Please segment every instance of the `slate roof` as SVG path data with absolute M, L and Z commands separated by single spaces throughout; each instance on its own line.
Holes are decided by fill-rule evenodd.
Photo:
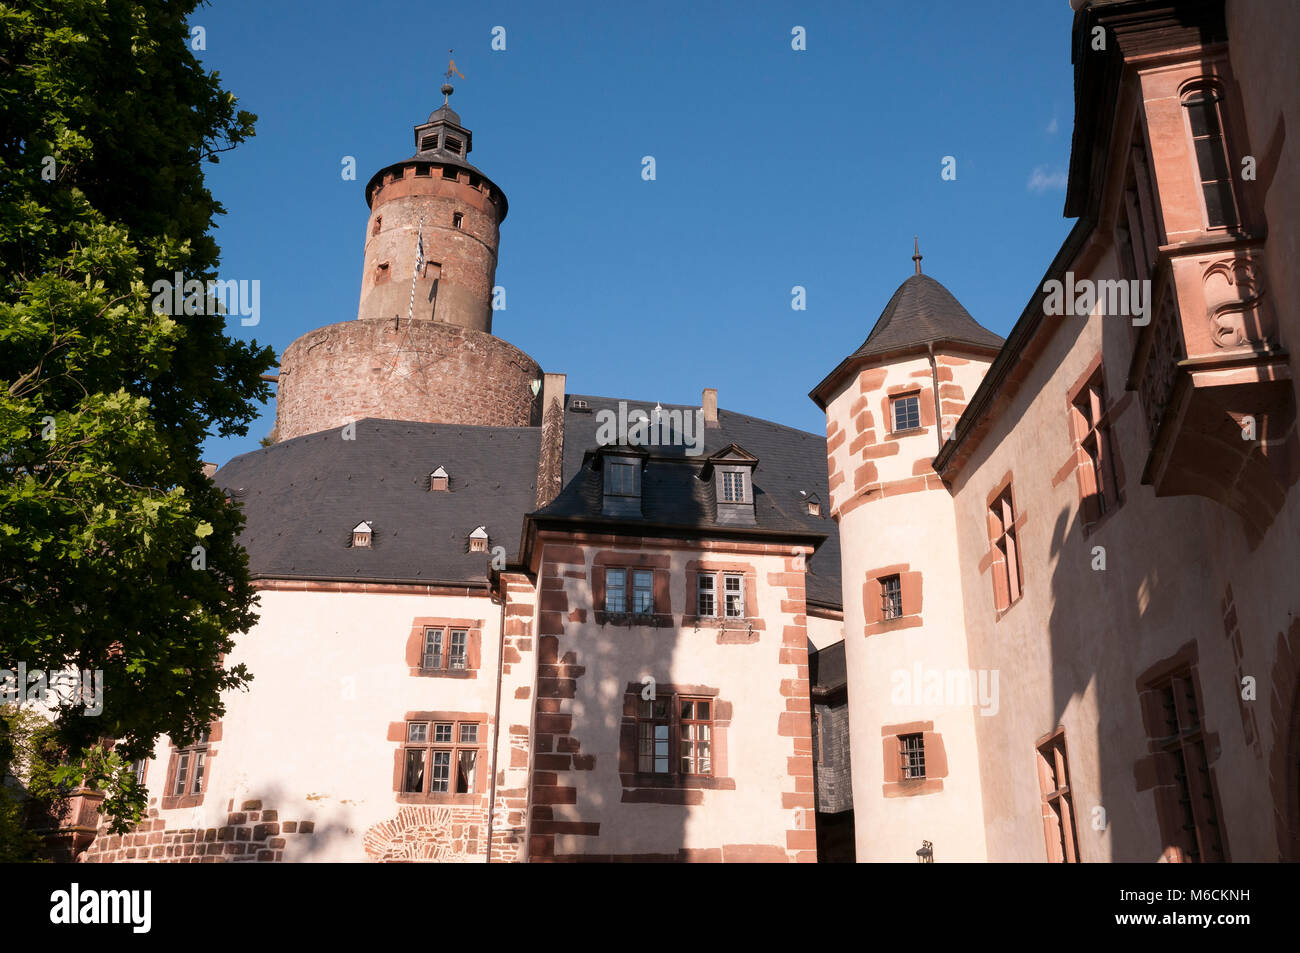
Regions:
M 511 562 L 518 559 L 524 515 L 534 510 L 541 428 L 501 428 L 403 422 L 369 418 L 356 422 L 356 440 L 341 440 L 342 427 L 292 439 L 231 459 L 213 479 L 242 504 L 247 523 L 241 539 L 255 577 L 439 583 L 481 582 L 487 577 L 488 555 L 468 552 L 467 534 L 485 524 L 493 547 L 503 545 Z M 700 458 L 687 458 L 682 448 L 652 448 L 654 453 L 698 460 L 734 442 L 759 458 L 754 477 L 757 529 L 825 536 L 809 563 L 807 598 L 812 603 L 837 607 L 841 604 L 838 525 L 832 520 L 808 515 L 802 491 L 829 500 L 824 437 L 719 409 L 720 428 L 705 429 L 704 452 Z M 601 408 L 617 411 L 619 399 L 572 395 L 566 398 L 562 492 L 542 514 L 600 517 L 600 475 L 581 468 L 585 451 L 596 448 L 597 413 Z M 695 478 L 699 467 L 659 460 L 648 466 L 642 495 L 651 506 L 646 521 L 714 529 L 713 483 Z M 373 548 L 350 548 L 351 531 L 361 520 L 373 523 Z M 429 492 L 429 474 L 441 465 L 450 473 L 450 492 Z M 573 411 L 575 400 L 586 400 L 592 413 Z M 653 409 L 654 403 L 628 401 L 628 408 Z M 698 407 L 666 406 L 666 410 L 698 411 Z
M 978 324 L 950 292 L 939 282 L 926 274 L 914 274 L 904 281 L 889 300 L 868 337 L 852 356 L 869 356 L 940 341 L 971 344 L 997 349 L 1003 344 L 1002 338 Z
M 355 440 L 342 440 L 342 427 L 296 438 L 231 459 L 213 479 L 243 505 L 247 525 L 240 541 L 250 554 L 250 568 L 254 576 L 437 583 L 484 581 L 491 554 L 468 551 L 468 535 L 482 524 L 488 528 L 490 547 L 503 546 L 512 561 L 519 553 L 523 515 L 535 506 L 540 429 L 460 426 L 367 419 L 355 423 Z M 350 547 L 352 528 L 363 520 L 374 524 L 371 549 Z M 449 471 L 449 492 L 429 492 L 429 474 L 440 465 Z
M 646 522 L 712 531 L 744 531 L 744 527 L 721 526 L 714 521 L 715 505 L 713 483 L 696 477 L 705 457 L 735 443 L 759 459 L 753 477 L 756 529 L 794 534 L 826 535 L 809 561 L 806 597 L 811 603 L 839 607 L 841 602 L 838 525 L 831 519 L 809 515 L 802 492 L 829 499 L 825 437 L 719 408 L 719 427 L 705 429 L 701 455 L 690 458 L 683 447 L 648 447 L 652 455 L 642 481 L 643 514 Z M 620 399 L 577 394 L 565 396 L 562 492 L 536 515 L 601 521 L 601 473 L 581 469 L 586 452 L 598 448 L 597 435 L 601 410 L 618 411 Z M 657 402 L 627 400 L 627 408 L 651 412 Z M 698 407 L 662 404 L 664 411 L 696 412 Z M 576 401 L 586 402 L 589 413 L 573 409 Z M 627 518 L 607 518 L 612 522 L 625 522 Z

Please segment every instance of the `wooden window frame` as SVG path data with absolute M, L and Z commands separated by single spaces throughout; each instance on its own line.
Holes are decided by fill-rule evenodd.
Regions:
M 717 573 L 707 572 L 697 572 L 696 577 L 696 615 L 701 618 L 716 618 L 718 606 L 717 591 Z M 703 600 L 706 593 L 709 600 L 708 612 L 704 611 Z M 707 587 L 702 584 L 706 579 L 710 583 Z
M 424 630 L 424 642 L 421 647 L 420 666 L 421 671 L 434 672 L 460 673 L 469 671 L 469 653 L 470 631 L 468 627 L 448 625 L 425 625 Z M 430 650 L 430 638 L 436 634 L 438 646 L 436 664 L 429 666 Z M 460 665 L 453 664 L 456 658 L 452 651 L 457 635 L 461 636 L 459 659 Z
M 1223 824 L 1216 787 L 1211 771 L 1209 738 L 1203 720 L 1204 708 L 1198 682 L 1191 665 L 1182 665 L 1146 682 L 1145 689 L 1154 695 L 1157 723 L 1148 727 L 1160 733 L 1150 736 L 1151 749 L 1166 763 L 1166 778 L 1172 790 L 1164 801 L 1161 828 L 1180 860 L 1186 862 L 1223 862 L 1228 860 Z
M 211 763 L 216 754 L 212 746 L 219 740 L 219 722 L 202 731 L 194 744 L 181 747 L 173 746 L 159 806 L 163 809 L 187 808 L 202 805 L 211 773 Z
M 1078 481 L 1084 524 L 1095 524 L 1122 506 L 1121 475 L 1112 428 L 1112 407 L 1108 406 L 1103 369 L 1099 363 L 1070 395 L 1070 428 L 1075 451 L 1087 460 L 1079 460 Z
M 653 699 L 637 699 L 635 718 L 636 729 L 635 772 L 638 777 L 673 778 L 714 778 L 714 749 L 716 734 L 715 721 L 717 701 L 714 697 L 673 692 L 660 695 Z M 708 731 L 708 770 L 699 770 L 698 746 L 693 757 L 684 755 L 683 726 L 705 726 Z M 653 767 L 660 759 L 658 748 L 660 741 L 655 732 L 658 727 L 665 728 L 665 762 L 667 770 L 659 771 Z M 643 768 L 645 753 L 642 747 L 647 739 L 651 745 L 649 755 L 650 771 Z M 700 704 L 708 705 L 709 717 L 703 719 L 693 716 L 698 713 Z M 693 717 L 685 718 L 681 715 L 684 704 L 691 704 Z M 662 716 L 655 714 L 655 706 L 663 703 L 666 713 Z M 690 757 L 693 769 L 683 769 L 683 760 Z M 648 739 L 643 737 L 643 725 L 650 728 Z
M 1079 863 L 1077 820 L 1074 807 L 1064 729 L 1061 728 L 1036 744 L 1037 763 L 1042 799 L 1042 816 L 1048 861 L 1058 863 Z
M 478 720 L 442 718 L 412 719 L 404 722 L 405 732 L 398 759 L 397 793 L 408 800 L 434 801 L 478 796 L 485 793 L 479 789 L 486 743 L 484 724 Z M 447 790 L 434 790 L 436 761 L 437 754 L 447 754 Z M 419 761 L 421 773 L 419 791 L 408 790 L 410 752 L 420 752 Z M 468 776 L 468 790 L 457 790 L 463 774 L 458 770 L 466 753 L 472 753 L 473 761 L 472 769 Z M 473 741 L 464 741 L 464 728 L 473 728 Z M 450 726 L 447 738 L 443 741 L 438 730 L 444 726 Z M 419 738 L 413 738 L 417 728 L 421 729 Z
M 1024 518 L 1016 512 L 1014 493 L 1012 483 L 1008 478 L 991 497 L 988 510 L 991 564 L 994 574 L 994 591 L 995 603 L 999 617 L 1020 602 L 1024 594 L 1024 583 L 1020 528 Z

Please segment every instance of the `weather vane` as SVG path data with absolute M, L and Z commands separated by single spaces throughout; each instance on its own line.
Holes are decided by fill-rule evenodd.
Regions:
M 453 76 L 457 76 L 464 80 L 464 76 L 457 68 L 453 57 L 454 49 L 449 49 L 449 66 L 445 74 L 445 81 L 441 89 L 444 96 L 444 105 L 448 105 L 448 97 L 454 90 L 451 84 L 451 80 Z

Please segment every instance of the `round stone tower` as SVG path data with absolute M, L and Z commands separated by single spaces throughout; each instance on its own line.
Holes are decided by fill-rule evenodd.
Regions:
M 541 369 L 527 354 L 491 334 L 499 229 L 509 207 L 501 189 L 465 159 L 472 146 L 472 135 L 446 102 L 414 129 L 416 154 L 375 172 L 364 190 L 369 207 L 357 319 L 322 327 L 295 340 L 282 354 L 277 395 L 277 439 L 283 440 L 335 427 L 366 417 L 471 425 L 527 426 L 539 423 Z

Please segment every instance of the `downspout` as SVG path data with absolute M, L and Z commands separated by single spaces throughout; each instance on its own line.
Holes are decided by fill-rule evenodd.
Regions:
M 494 716 L 488 823 L 487 827 L 486 862 L 490 864 L 492 860 L 493 834 L 496 803 L 496 784 L 499 746 L 501 697 L 503 673 L 504 643 L 504 631 L 506 618 L 507 588 L 499 572 L 496 579 L 500 588 L 501 610 L 499 628 L 498 663 Z
M 942 428 L 942 417 L 937 376 L 937 369 L 933 341 L 928 346 L 928 354 L 932 377 L 932 388 L 934 404 L 936 415 L 936 432 L 939 452 L 943 450 L 944 438 Z

